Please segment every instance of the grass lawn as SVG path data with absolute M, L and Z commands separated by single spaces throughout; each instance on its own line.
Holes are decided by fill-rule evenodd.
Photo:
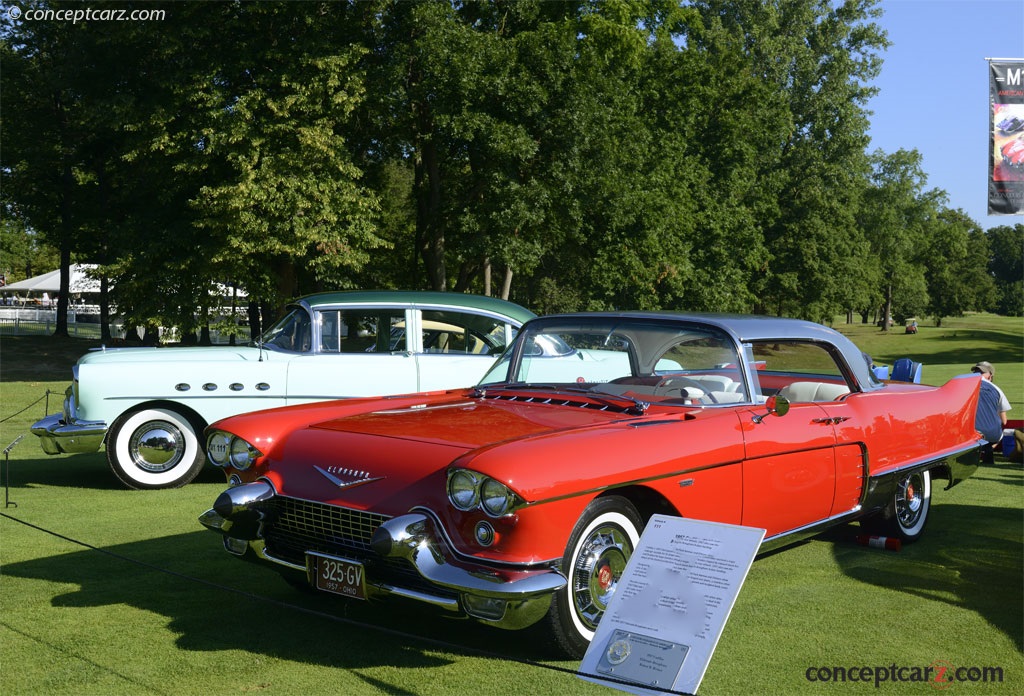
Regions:
M 40 398 L 50 388 L 50 411 L 58 410 L 73 361 L 92 344 L 33 337 L 3 337 L 0 350 L 0 449 L 22 435 L 2 473 L 6 506 L 0 515 L 0 694 L 24 694 L 614 694 L 618 690 L 582 681 L 572 674 L 575 662 L 552 662 L 536 652 L 529 634 L 500 632 L 391 605 L 367 605 L 296 592 L 268 569 L 245 565 L 223 552 L 216 536 L 202 529 L 196 519 L 225 487 L 220 473 L 208 470 L 186 488 L 166 491 L 130 491 L 119 488 L 102 454 L 46 457 L 27 428 L 45 412 Z M 808 681 L 837 668 L 917 668 L 948 665 L 980 678 L 983 668 L 1000 668 L 1001 682 L 950 684 L 945 693 L 1024 694 L 1024 469 L 1000 459 L 951 491 L 935 490 L 928 529 L 922 541 L 896 552 L 861 547 L 854 540 L 855 524 L 755 560 L 700 690 L 701 696 L 744 694 L 932 694 L 936 684 Z M 883 364 L 904 356 L 924 363 L 924 381 L 934 383 L 967 370 L 979 359 L 991 360 L 1018 417 L 1024 416 L 1024 328 L 1020 319 L 980 316 L 946 321 L 942 328 L 922 324 L 919 335 L 882 334 L 874 327 L 835 325 Z

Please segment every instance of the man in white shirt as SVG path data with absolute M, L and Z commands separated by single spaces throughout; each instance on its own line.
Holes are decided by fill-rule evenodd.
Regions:
M 1011 408 L 1007 398 L 1000 388 L 993 383 L 994 369 L 990 362 L 982 361 L 973 366 L 971 372 L 981 374 L 982 380 L 976 417 L 976 427 L 988 443 L 982 448 L 981 455 L 982 463 L 994 463 L 992 445 L 1000 441 L 1007 422 L 1007 413 Z

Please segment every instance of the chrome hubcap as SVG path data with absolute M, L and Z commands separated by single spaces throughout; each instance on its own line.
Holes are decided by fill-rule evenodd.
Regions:
M 572 592 L 575 609 L 582 622 L 591 629 L 595 629 L 613 595 L 632 552 L 630 541 L 626 534 L 616 526 L 609 525 L 596 528 L 582 546 L 574 567 Z
M 151 422 L 143 425 L 133 433 L 129 443 L 129 451 L 134 464 L 145 471 L 158 473 L 170 470 L 182 460 L 185 448 L 185 438 L 179 429 L 167 422 Z
M 896 515 L 901 525 L 906 528 L 912 527 L 916 522 L 921 512 L 923 501 L 922 495 L 923 485 L 920 474 L 914 474 L 903 479 L 899 485 L 896 498 Z

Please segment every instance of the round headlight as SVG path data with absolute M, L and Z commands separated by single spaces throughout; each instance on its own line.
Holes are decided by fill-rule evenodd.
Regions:
M 513 494 L 505 485 L 496 480 L 487 478 L 481 487 L 481 505 L 486 513 L 493 516 L 500 516 L 506 513 L 512 505 L 513 499 Z
M 219 467 L 224 467 L 228 465 L 229 451 L 230 443 L 232 436 L 228 433 L 221 431 L 216 431 L 210 435 L 207 441 L 207 451 L 208 457 L 212 464 Z
M 457 470 L 450 475 L 448 482 L 448 494 L 450 502 L 459 510 L 467 511 L 474 508 L 478 504 L 479 498 L 479 476 L 473 472 L 465 470 Z
M 231 466 L 240 470 L 246 470 L 252 465 L 258 455 L 255 449 L 242 439 L 235 437 L 231 439 L 229 459 Z

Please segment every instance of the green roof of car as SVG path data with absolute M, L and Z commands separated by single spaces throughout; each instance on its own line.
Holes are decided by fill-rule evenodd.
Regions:
M 534 318 L 535 314 L 519 305 L 493 297 L 453 292 L 386 290 L 375 290 L 371 291 L 345 291 L 316 293 L 299 298 L 295 302 L 304 302 L 312 307 L 339 304 L 385 304 L 389 303 L 421 305 L 427 307 L 464 307 L 493 313 L 508 317 L 522 323 Z

